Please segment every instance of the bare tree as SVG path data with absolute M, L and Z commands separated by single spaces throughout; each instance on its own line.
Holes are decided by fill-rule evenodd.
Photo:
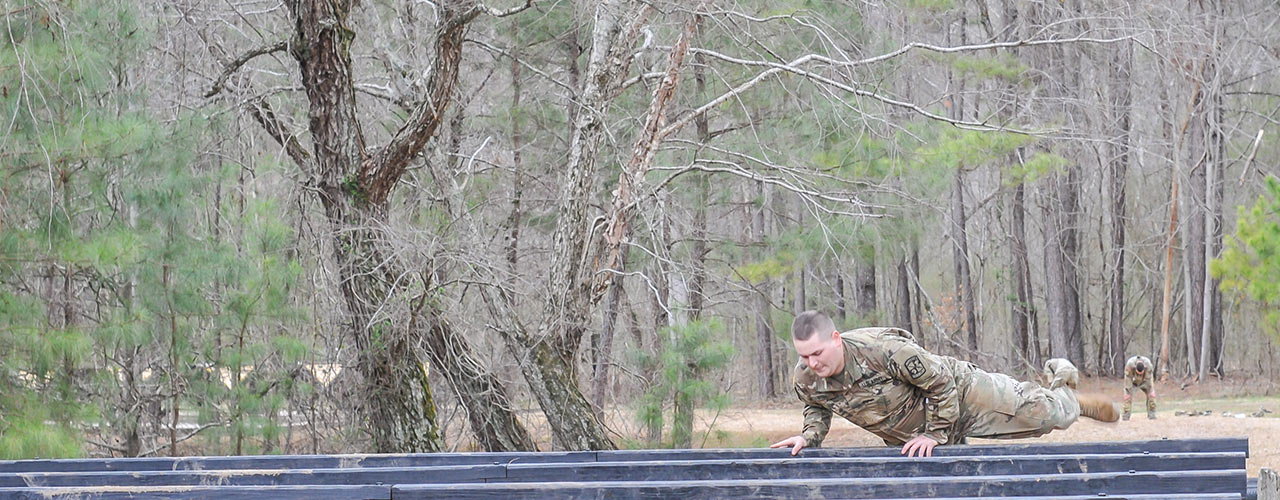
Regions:
M 1112 66 L 1111 93 L 1111 119 L 1114 124 L 1115 145 L 1110 162 L 1110 185 L 1111 207 L 1110 214 L 1111 238 L 1111 275 L 1109 301 L 1109 366 L 1104 367 L 1106 372 L 1117 376 L 1122 375 L 1126 358 L 1124 325 L 1125 289 L 1125 273 L 1126 179 L 1129 160 L 1131 109 L 1129 69 L 1132 65 L 1131 47 L 1122 44 L 1117 49 Z
M 502 385 L 469 355 L 464 337 L 444 318 L 438 304 L 422 293 L 407 303 L 395 303 L 411 283 L 410 272 L 385 245 L 384 230 L 392 191 L 407 168 L 430 139 L 435 136 L 454 97 L 464 34 L 469 22 L 483 13 L 505 15 L 469 1 L 442 2 L 436 35 L 434 65 L 423 97 L 386 145 L 368 148 L 357 110 L 350 42 L 355 33 L 350 19 L 354 2 L 318 2 L 298 0 L 287 3 L 294 32 L 287 48 L 298 64 L 301 82 L 307 96 L 312 151 L 308 152 L 264 101 L 257 101 L 249 111 L 270 136 L 283 146 L 314 187 L 331 227 L 340 288 L 350 317 L 349 334 L 360 351 L 357 368 L 365 379 L 364 399 L 358 406 L 364 415 L 376 449 L 383 452 L 430 451 L 442 448 L 430 385 L 416 346 L 425 345 L 432 361 L 450 381 L 468 411 L 474 431 L 484 448 L 499 450 L 533 449 L 532 441 L 515 418 Z M 286 48 L 280 43 L 249 52 L 226 67 L 226 75 L 254 56 Z M 434 289 L 429 265 L 422 275 L 426 290 Z M 208 94 L 216 94 L 221 88 L 221 78 Z

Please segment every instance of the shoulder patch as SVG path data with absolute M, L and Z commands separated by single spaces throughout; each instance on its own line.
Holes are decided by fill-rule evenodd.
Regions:
M 917 379 L 924 375 L 926 371 L 924 364 L 920 359 L 918 355 L 913 355 L 903 363 L 903 368 L 911 379 Z

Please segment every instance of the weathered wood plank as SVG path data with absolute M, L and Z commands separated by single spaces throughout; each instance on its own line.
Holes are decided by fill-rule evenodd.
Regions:
M 508 483 L 441 485 L 396 485 L 392 494 L 396 500 L 447 498 L 461 500 L 506 500 L 514 498 L 534 500 L 570 500 L 606 498 L 620 500 L 650 500 L 665 499 L 698 500 L 718 498 L 835 498 L 856 499 L 883 498 L 1036 496 L 1050 492 L 1055 495 L 1088 495 L 1105 494 L 1109 496 L 1157 492 L 1178 492 L 1243 494 L 1246 482 L 1245 471 L 1241 469 L 1230 471 L 1200 471 L 1064 474 L 1005 476 L 833 479 L 714 480 L 708 481 Z
M 1256 482 L 1256 487 L 1255 495 L 1258 500 L 1280 500 L 1280 475 L 1275 470 L 1268 468 L 1262 468 Z
M 769 479 L 839 477 L 898 477 L 1008 475 L 1101 472 L 1203 470 L 1245 469 L 1246 456 L 1241 452 L 1234 453 L 1049 455 L 909 458 L 905 457 L 811 458 L 761 460 L 694 460 L 607 462 L 578 464 L 521 464 L 508 466 L 506 479 L 494 479 L 489 482 L 582 481 L 647 481 Z
M 633 481 L 853 477 L 893 477 L 1038 474 L 1059 473 L 1239 469 L 1245 466 L 1244 453 L 1231 453 L 1114 455 L 1110 454 L 907 458 L 903 457 L 869 458 L 794 458 L 759 460 L 649 461 L 568 464 L 531 464 L 341 469 L 170 471 L 0 473 L 0 487 L 141 486 L 212 486 L 380 484 L 479 482 Z
M 1240 494 L 1219 493 L 1215 494 L 1183 493 L 1181 494 L 1148 494 L 1114 495 L 1101 496 L 1096 494 L 1090 495 L 1044 496 L 1018 496 L 1015 500 L 1241 500 Z M 944 497 L 931 500 L 973 500 L 967 497 Z M 828 499 L 832 500 L 853 500 L 851 499 Z M 887 499 L 868 499 L 872 500 L 889 500 Z
M 1015 500 L 1242 500 L 1240 494 L 1228 493 L 1215 493 L 1211 494 L 1191 493 L 1180 493 L 1176 494 L 1129 494 L 1100 496 L 1096 494 L 1084 495 L 1048 496 L 1018 496 Z M 972 500 L 972 497 L 939 497 L 930 500 Z M 889 500 L 887 499 L 856 499 L 860 500 Z M 826 499 L 830 500 L 856 500 L 854 499 Z
M 0 474 L 0 487 L 64 487 L 87 486 L 143 487 L 152 486 L 281 486 L 427 483 L 483 482 L 487 479 L 502 479 L 507 475 L 504 465 L 470 465 L 464 466 L 424 467 L 412 468 L 395 467 L 356 469 L 308 469 L 286 470 L 276 469 L 256 470 L 178 471 L 82 472 L 18 473 Z
M 369 454 L 327 455 L 206 456 L 169 458 L 163 457 L 95 459 L 60 459 L 6 460 L 0 461 L 0 473 L 31 472 L 147 471 L 182 470 L 275 469 L 363 468 L 380 467 L 409 467 L 519 463 L 571 463 L 596 461 L 596 452 L 507 452 L 501 453 Z
M 451 465 L 521 463 L 570 463 L 628 461 L 722 459 L 760 459 L 789 457 L 789 451 L 780 449 L 702 449 L 698 450 L 628 450 L 593 452 L 536 452 L 336 455 L 281 455 L 259 456 L 151 458 L 0 460 L 0 473 L 32 472 L 260 469 L 299 469 L 442 466 Z M 1213 439 L 1159 440 L 1104 443 L 1037 443 L 938 447 L 934 452 L 938 456 L 1028 455 L 1088 453 L 1128 453 L 1233 452 L 1249 450 L 1247 438 L 1218 438 Z M 804 450 L 800 456 L 816 458 L 864 457 L 888 457 L 900 455 L 896 447 L 870 447 L 866 448 L 832 448 Z
M 58 488 L 0 488 L 0 498 L 10 500 L 187 500 L 391 500 L 391 485 L 359 485 L 355 486 L 276 486 L 157 487 L 114 488 L 110 487 Z
M 934 450 L 935 456 L 1038 455 L 1042 454 L 1155 453 L 1200 452 L 1248 452 L 1248 438 L 1213 438 L 1205 439 L 1124 441 L 1099 443 L 1041 443 L 941 446 Z M 622 450 L 597 452 L 599 462 L 614 461 L 653 460 L 741 459 L 772 458 L 780 456 L 789 456 L 789 450 L 781 449 L 691 449 L 687 450 Z M 833 458 L 842 457 L 881 457 L 900 456 L 900 447 L 865 447 L 861 448 L 822 448 L 802 450 L 801 456 Z
M 381 500 L 390 498 L 390 492 L 385 493 L 380 489 L 389 487 L 350 486 L 329 488 L 324 491 L 295 488 L 280 488 L 226 487 L 214 489 L 205 488 L 181 490 L 154 488 L 150 490 L 108 491 L 102 489 L 36 488 L 15 489 L 9 488 L 0 489 L 0 498 L 19 500 L 99 500 L 170 499 L 181 500 L 215 498 L 219 500 L 371 500 Z M 1067 495 L 1018 497 L 1018 500 L 1143 500 L 1241 500 L 1240 495 L 1223 493 L 1211 494 L 1194 493 L 1190 494 L 1145 494 L 1100 496 L 1096 495 Z M 958 497 L 934 498 L 934 500 L 966 500 Z

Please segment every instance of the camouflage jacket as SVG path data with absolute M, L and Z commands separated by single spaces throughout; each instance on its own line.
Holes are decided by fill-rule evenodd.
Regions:
M 944 356 L 933 355 L 917 345 L 910 333 L 896 328 L 862 328 L 842 334 L 845 357 L 844 371 L 827 378 L 820 378 L 801 361 L 792 372 L 796 393 L 805 404 L 803 436 L 811 447 L 818 447 L 829 432 L 832 414 L 836 414 L 884 439 L 887 444 L 902 444 L 922 433 L 942 445 L 963 438 L 963 431 L 958 423 L 961 419 L 962 386 L 976 367 L 968 363 Z
M 1150 360 L 1144 356 L 1135 355 L 1129 358 L 1126 362 L 1124 373 L 1125 377 L 1125 384 L 1132 386 L 1138 386 L 1149 380 L 1153 371 L 1153 366 Z M 1144 372 L 1140 374 L 1136 372 L 1136 365 L 1140 360 L 1145 366 Z

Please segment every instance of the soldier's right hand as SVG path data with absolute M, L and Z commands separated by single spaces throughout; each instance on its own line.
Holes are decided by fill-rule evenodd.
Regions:
M 802 435 L 797 435 L 771 445 L 770 448 L 791 447 L 792 449 L 790 454 L 794 456 L 798 454 L 800 450 L 807 446 L 807 441 Z

